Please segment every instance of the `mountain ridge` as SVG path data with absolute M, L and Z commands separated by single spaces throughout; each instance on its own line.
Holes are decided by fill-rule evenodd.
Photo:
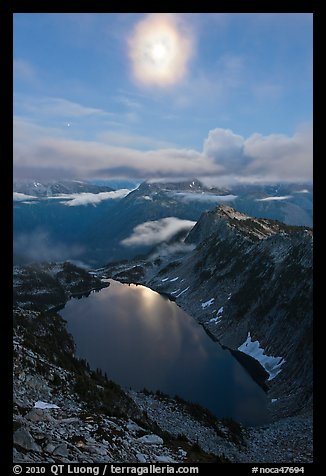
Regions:
M 64 194 L 85 193 L 97 193 L 114 191 L 114 189 L 108 186 L 92 184 L 90 183 L 77 180 L 47 181 L 23 180 L 21 181 L 14 181 L 13 186 L 13 191 L 17 193 L 21 193 L 25 195 L 39 197 L 53 197 Z
M 294 227 L 272 220 L 251 218 L 229 207 L 222 204 L 214 210 L 203 214 L 185 240 L 196 245 L 194 250 L 179 256 L 173 256 L 173 260 L 147 261 L 107 268 L 107 275 L 115 279 L 125 281 L 132 280 L 133 269 L 137 269 L 139 282 L 170 297 L 200 323 L 214 337 L 223 345 L 235 351 L 242 349 L 255 347 L 260 359 L 276 365 L 284 361 L 278 374 L 266 383 L 271 400 L 270 408 L 276 418 L 292 415 L 310 408 L 312 404 L 312 261 L 313 231 L 307 227 Z M 257 343 L 251 345 L 248 335 Z

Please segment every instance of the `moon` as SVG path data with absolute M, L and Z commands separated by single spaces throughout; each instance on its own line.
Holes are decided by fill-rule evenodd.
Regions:
M 176 14 L 172 15 L 164 14 L 150 14 L 136 25 L 133 32 L 128 41 L 129 51 L 129 56 L 131 60 L 132 71 L 135 79 L 139 82 L 145 85 L 166 86 L 170 86 L 179 82 L 184 78 L 187 72 L 188 64 L 192 54 L 192 40 L 190 35 L 179 20 Z
M 169 53 L 167 48 L 165 44 L 163 43 L 157 42 L 159 43 L 154 44 L 152 48 L 152 56 L 154 60 L 154 61 L 159 62 L 163 61 L 168 57 Z

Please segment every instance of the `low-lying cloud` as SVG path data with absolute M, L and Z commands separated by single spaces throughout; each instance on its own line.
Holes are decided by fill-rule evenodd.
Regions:
M 291 195 L 287 195 L 285 196 L 272 196 L 259 199 L 257 199 L 255 200 L 261 202 L 272 201 L 280 201 L 287 200 L 293 197 Z
M 183 254 L 188 253 L 194 250 L 196 246 L 193 244 L 187 244 L 182 241 L 179 242 L 170 244 L 168 243 L 163 243 L 160 245 L 158 245 L 157 249 L 150 255 L 150 259 L 154 260 L 155 259 L 159 257 L 160 258 L 164 258 L 169 257 L 170 259 L 172 255 L 177 254 Z
M 27 194 L 17 192 L 13 192 L 13 201 L 21 202 L 22 201 L 33 200 L 38 199 L 38 197 L 30 195 L 25 195 Z
M 121 244 L 125 246 L 144 246 L 155 245 L 162 242 L 170 240 L 175 235 L 181 231 L 189 230 L 197 223 L 189 220 L 184 220 L 174 217 L 168 217 L 158 220 L 145 222 L 135 227 L 131 235 L 127 238 L 121 241 Z
M 68 245 L 53 239 L 45 230 L 38 229 L 30 233 L 21 233 L 14 238 L 13 247 L 15 261 L 22 263 L 49 261 L 61 261 L 78 257 L 83 253 L 84 249 L 81 245 Z
M 177 192 L 173 194 L 170 195 L 172 195 L 184 202 L 189 202 L 194 201 L 212 203 L 219 203 L 228 202 L 236 199 L 238 197 L 235 195 L 230 194 L 226 195 L 216 195 L 208 193 L 183 192 Z
M 101 202 L 106 200 L 119 199 L 123 198 L 129 194 L 131 190 L 127 189 L 121 189 L 116 191 L 106 192 L 101 192 L 96 194 L 92 193 L 84 192 L 76 194 L 64 194 L 53 198 L 63 199 L 66 201 L 59 202 L 67 206 L 84 206 L 92 204 L 94 206 Z
M 64 194 L 48 197 L 37 197 L 17 192 L 13 192 L 13 202 L 24 202 L 28 201 L 36 203 L 35 200 L 39 201 L 50 200 L 61 200 L 61 204 L 68 206 L 80 206 L 93 205 L 95 206 L 103 201 L 108 200 L 112 200 L 119 199 L 123 198 L 128 195 L 131 191 L 130 189 L 120 189 L 115 191 L 95 193 L 86 192 L 70 194 Z

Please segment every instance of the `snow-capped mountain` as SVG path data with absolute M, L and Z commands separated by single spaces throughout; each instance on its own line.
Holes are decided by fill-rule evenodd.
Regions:
M 196 222 L 202 213 L 213 209 L 219 204 L 226 203 L 245 213 L 258 217 L 277 219 L 293 225 L 312 225 L 312 188 L 308 185 L 283 184 L 279 185 L 240 185 L 229 187 L 209 187 L 194 178 L 179 182 L 144 182 L 136 190 L 99 191 L 103 189 L 91 184 L 83 184 L 73 181 L 68 195 L 57 183 L 56 188 L 42 188 L 43 197 L 34 193 L 32 188 L 16 188 L 14 206 L 14 221 L 15 257 L 17 262 L 34 261 L 39 253 L 44 260 L 48 251 L 51 259 L 78 259 L 93 266 L 98 266 L 121 259 L 130 259 L 136 256 L 148 253 L 153 247 L 173 240 L 182 243 L 186 233 L 187 222 Z M 148 232 L 152 230 L 161 241 L 150 240 Z M 170 230 L 166 235 L 162 231 L 166 224 Z M 38 242 L 38 254 L 33 251 L 34 244 Z M 179 220 L 185 220 L 179 226 L 171 227 Z M 50 196 L 50 193 L 59 193 L 59 189 L 61 194 Z M 183 236 L 179 235 L 180 230 L 184 231 Z M 144 236 L 144 240 L 140 240 L 139 236 Z M 27 192 L 35 195 L 26 196 Z
M 26 195 L 38 197 L 53 197 L 58 195 L 82 193 L 92 193 L 109 192 L 113 190 L 111 187 L 101 185 L 97 185 L 86 182 L 75 180 L 53 181 L 44 182 L 34 181 L 15 181 L 13 184 L 13 192 L 20 193 Z

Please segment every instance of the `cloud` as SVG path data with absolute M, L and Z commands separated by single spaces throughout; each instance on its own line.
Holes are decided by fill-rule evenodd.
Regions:
M 21 80 L 31 82 L 35 82 L 37 79 L 37 77 L 35 69 L 31 63 L 23 59 L 14 59 L 13 66 L 14 79 L 17 80 Z
M 124 198 L 126 196 L 132 191 L 128 189 L 121 189 L 116 191 L 108 192 L 101 192 L 97 194 L 85 192 L 77 194 L 66 194 L 54 197 L 52 198 L 59 199 L 63 199 L 67 201 L 60 202 L 67 206 L 83 206 L 91 204 L 95 206 L 97 204 L 103 201 L 108 200 Z
M 246 138 L 228 129 L 217 128 L 210 130 L 204 142 L 202 151 L 187 148 L 165 147 L 163 143 L 140 136 L 124 134 L 98 135 L 97 140 L 89 140 L 67 137 L 67 131 L 38 125 L 21 117 L 15 117 L 14 122 L 14 175 L 20 177 L 46 179 L 105 177 L 153 178 L 190 177 L 217 177 L 221 184 L 226 179 L 273 181 L 312 181 L 312 127 L 307 125 L 300 128 L 291 136 L 280 134 L 272 134 L 265 136 L 257 132 Z M 150 150 L 140 150 L 147 145 Z
M 217 75 L 213 72 L 209 72 L 200 70 L 196 71 L 183 80 L 182 85 L 175 91 L 174 100 L 174 104 L 181 109 L 194 107 L 197 115 L 199 110 L 202 115 L 212 114 L 216 115 L 216 102 L 218 101 L 219 107 L 225 102 L 231 92 L 243 86 L 245 74 L 245 62 L 244 58 L 238 55 L 229 55 L 220 56 L 215 67 L 219 74 Z
M 151 177 L 181 175 L 196 175 L 209 174 L 217 170 L 216 166 L 206 157 L 201 153 L 192 149 L 163 148 L 145 151 L 124 147 L 112 146 L 102 142 L 81 140 L 66 138 L 60 131 L 55 129 L 49 130 L 18 117 L 14 122 L 14 172 L 19 174 L 19 168 L 32 168 L 36 174 L 36 178 L 43 174 L 44 179 L 44 170 L 50 169 L 60 176 L 48 178 L 81 177 L 93 177 L 97 176 L 108 177 L 118 176 Z
M 223 167 L 229 169 L 236 170 L 239 165 L 243 167 L 244 157 L 243 151 L 244 145 L 244 139 L 242 136 L 235 134 L 229 129 L 217 128 L 209 131 L 207 139 L 204 140 L 203 150 L 204 154 Z
M 83 246 L 77 245 L 69 246 L 63 243 L 53 240 L 48 233 L 40 229 L 39 229 L 29 233 L 21 233 L 14 238 L 13 246 L 14 256 L 17 261 L 26 263 L 30 262 L 53 261 L 61 261 L 80 256 L 84 250 Z
M 166 141 L 160 140 L 153 138 L 145 136 L 133 134 L 124 133 L 120 132 L 103 132 L 98 134 L 97 138 L 102 142 L 117 146 L 137 147 L 144 148 L 152 147 L 163 148 L 170 147 L 173 145 Z
M 129 56 L 131 61 L 133 74 L 136 80 L 143 85 L 156 86 L 170 86 L 179 82 L 186 76 L 190 59 L 193 53 L 194 48 L 194 44 L 192 36 L 183 19 L 180 15 L 172 14 L 153 13 L 148 15 L 136 24 L 132 33 L 128 39 Z
M 266 136 L 256 133 L 251 136 L 245 141 L 244 148 L 244 152 L 251 160 L 246 173 L 266 174 L 270 174 L 284 178 L 300 178 L 312 179 L 313 163 L 313 144 L 312 127 L 308 126 L 302 126 L 294 135 L 290 137 L 283 134 L 273 134 Z
M 193 221 L 184 220 L 174 217 L 168 217 L 158 220 L 145 222 L 135 227 L 130 237 L 129 237 L 120 242 L 125 246 L 145 246 L 154 245 L 169 240 L 176 234 L 181 231 L 190 229 L 197 223 Z
M 286 196 L 272 196 L 259 199 L 256 199 L 256 201 L 264 202 L 267 201 L 281 201 L 286 200 L 292 198 L 291 194 Z
M 17 192 L 13 192 L 13 201 L 17 201 L 18 202 L 22 201 L 33 200 L 38 199 L 38 197 Z
M 163 243 L 159 245 L 158 246 L 152 254 L 151 252 L 150 259 L 153 260 L 157 258 L 157 257 L 162 258 L 164 258 L 169 257 L 171 260 L 171 255 L 178 254 L 182 253 L 182 254 L 191 252 L 192 251 L 196 248 L 196 246 L 192 244 L 187 244 L 182 241 L 179 242 L 170 244 L 166 243 Z
M 181 201 L 188 202 L 194 201 L 212 203 L 221 203 L 231 201 L 237 198 L 237 196 L 232 194 L 226 195 L 218 195 L 207 193 L 182 192 L 175 192 L 177 193 L 172 193 L 170 194 L 174 196 L 181 199 Z
M 265 81 L 267 82 L 261 82 L 254 85 L 253 86 L 252 91 L 256 98 L 263 100 L 275 101 L 276 99 L 280 99 L 284 91 L 283 90 L 283 86 L 275 81 L 271 82 L 269 81 Z
M 203 152 L 216 164 L 223 168 L 222 175 L 230 175 L 246 177 L 263 177 L 267 180 L 312 180 L 313 160 L 313 150 L 312 127 L 305 124 L 292 136 L 281 134 L 272 134 L 265 136 L 255 133 L 246 139 L 230 130 L 219 128 L 209 131 L 208 137 L 204 142 Z
M 137 101 L 133 99 L 131 99 L 126 95 L 121 95 L 123 94 L 119 95 L 114 98 L 115 100 L 116 101 L 121 104 L 127 108 L 132 109 L 140 109 L 142 108 L 141 104 Z
M 111 114 L 101 109 L 85 106 L 81 104 L 61 98 L 55 97 L 49 97 L 33 98 L 33 102 L 27 98 L 21 97 L 19 101 L 21 107 L 27 112 L 37 114 L 38 116 L 50 116 L 76 118 L 83 117 L 87 117 L 91 115 L 102 116 L 106 116 Z

